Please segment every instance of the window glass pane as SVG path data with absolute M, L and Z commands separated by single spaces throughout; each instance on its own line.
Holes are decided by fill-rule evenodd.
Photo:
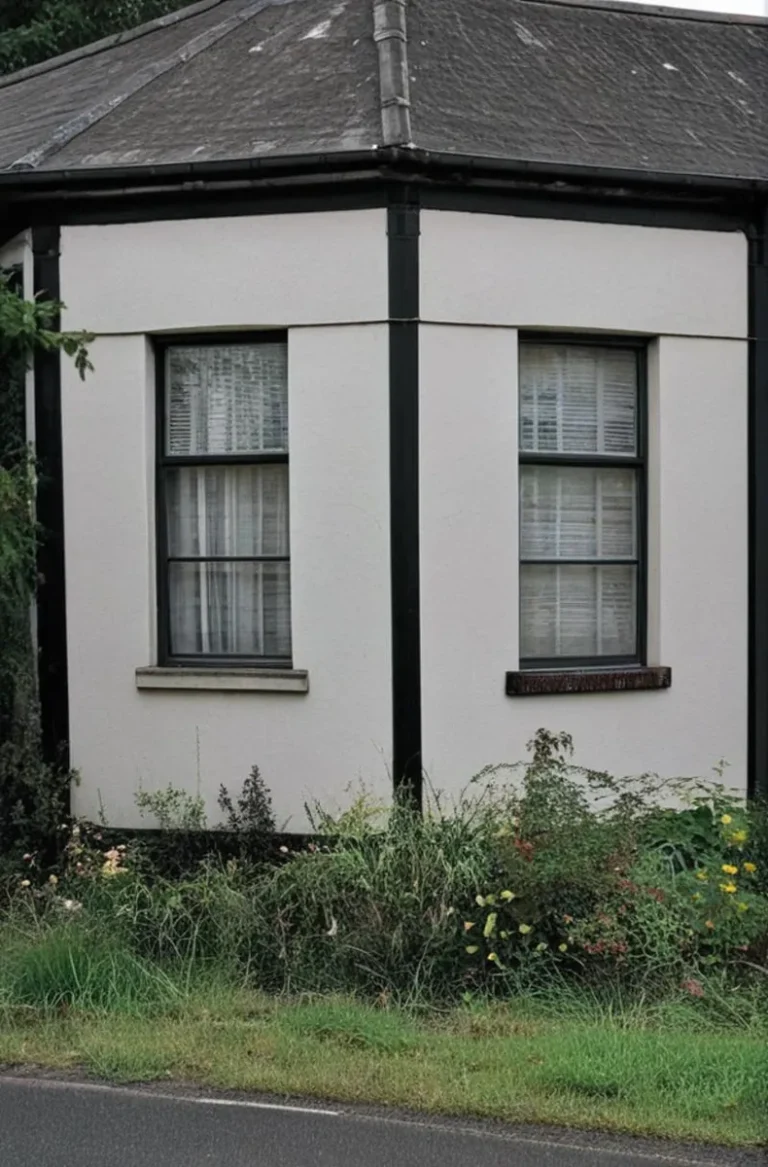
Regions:
M 236 556 L 289 555 L 288 465 L 269 465 L 257 466 L 207 466 L 170 468 L 165 473 L 169 556 Z
M 636 651 L 637 587 L 637 570 L 636 566 L 521 565 L 521 582 L 520 657 L 525 658 L 632 656 Z
M 171 562 L 169 568 L 171 653 L 178 656 L 206 654 L 217 656 L 235 655 L 290 660 L 291 654 L 290 597 L 290 570 L 288 562 L 187 563 Z
M 170 347 L 166 353 L 167 453 L 175 456 L 202 454 L 239 454 L 286 451 L 288 446 L 287 383 L 287 346 L 284 342 Z
M 522 465 L 520 471 L 521 558 L 525 559 L 636 558 L 636 517 L 637 505 L 636 472 L 631 469 L 612 468 L 598 469 L 577 467 Z
M 578 453 L 634 455 L 637 448 L 637 359 L 635 351 L 583 345 L 533 344 L 525 342 L 520 348 L 520 449 L 527 452 Z

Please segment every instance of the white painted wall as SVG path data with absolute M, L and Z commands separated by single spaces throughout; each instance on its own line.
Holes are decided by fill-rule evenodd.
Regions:
M 423 320 L 535 328 L 544 327 L 644 333 L 745 337 L 747 314 L 747 244 L 742 234 L 429 211 L 422 214 L 421 307 Z
M 83 776 L 74 809 L 93 816 L 101 795 L 109 820 L 122 826 L 138 822 L 133 800 L 137 786 L 200 785 L 214 816 L 219 782 L 236 788 L 256 761 L 273 792 L 278 819 L 300 830 L 305 796 L 343 801 L 346 785 L 360 778 L 386 796 L 391 745 L 388 441 L 388 348 L 385 212 L 369 212 L 63 229 L 62 292 L 69 306 L 64 326 L 93 328 L 95 373 L 85 384 L 65 365 L 63 411 L 72 755 Z M 455 792 L 484 764 L 521 759 L 526 742 L 540 725 L 573 733 L 579 761 L 619 772 L 705 773 L 721 756 L 730 760 L 734 781 L 744 783 L 746 741 L 747 623 L 746 244 L 740 235 L 425 212 L 422 233 L 421 454 L 422 677 L 425 763 L 434 785 Z M 309 695 L 136 690 L 134 669 L 155 662 L 153 373 L 148 331 L 288 326 L 294 660 L 311 675 Z M 522 327 L 644 333 L 651 337 L 651 661 L 673 667 L 672 689 L 662 692 L 509 699 L 504 694 L 504 673 L 518 666 L 517 497 L 517 330 Z
M 363 211 L 235 217 L 65 228 L 62 233 L 61 287 L 68 307 L 63 326 L 72 329 L 84 328 L 97 334 L 338 323 L 385 320 L 388 300 L 385 210 Z
M 428 211 L 423 222 L 422 279 L 425 318 L 454 324 L 424 324 L 421 333 L 421 520 L 423 729 L 424 763 L 434 786 L 457 793 L 483 765 L 523 759 L 526 743 L 540 726 L 572 733 L 579 762 L 618 773 L 706 774 L 723 757 L 730 763 L 729 781 L 743 788 L 746 779 L 747 657 L 747 434 L 746 245 L 738 235 L 538 221 Z M 650 484 L 653 575 L 650 590 L 651 660 L 673 668 L 669 691 L 512 698 L 504 696 L 504 672 L 518 668 L 517 326 L 662 334 L 652 346 Z M 457 254 L 461 257 L 460 277 L 449 274 Z
M 198 779 L 214 822 L 219 783 L 236 790 L 255 762 L 271 789 L 278 822 L 303 829 L 306 797 L 343 801 L 345 787 L 359 779 L 385 795 L 390 791 L 391 721 L 388 435 L 388 331 L 385 324 L 328 324 L 377 316 L 386 306 L 386 279 L 379 290 L 377 274 L 386 268 L 385 214 L 347 215 L 351 246 L 337 246 L 343 228 L 319 214 L 316 234 L 307 230 L 309 216 L 242 221 L 244 237 L 221 258 L 219 228 L 231 238 L 230 221 L 63 230 L 62 292 L 69 306 L 65 326 L 95 326 L 103 334 L 91 348 L 96 371 L 84 384 L 65 365 L 63 391 L 66 553 L 72 759 L 84 778 L 74 797 L 76 813 L 95 815 L 101 798 L 111 824 L 138 824 L 134 792 L 172 784 L 194 790 Z M 136 690 L 135 669 L 155 662 L 154 545 L 154 388 L 150 347 L 144 335 L 117 335 L 145 329 L 304 323 L 310 319 L 321 323 L 289 331 L 289 386 L 293 642 L 295 666 L 310 670 L 309 695 Z M 173 266 L 188 246 L 182 279 Z M 220 266 L 227 276 L 212 287 L 210 274 Z M 306 271 L 297 256 L 306 247 Z

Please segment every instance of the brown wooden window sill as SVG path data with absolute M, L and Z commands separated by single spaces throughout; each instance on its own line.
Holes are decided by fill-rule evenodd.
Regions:
M 506 695 L 512 697 L 545 695 L 626 692 L 668 689 L 671 685 L 671 668 L 659 666 L 634 667 L 557 670 L 526 670 L 506 672 Z

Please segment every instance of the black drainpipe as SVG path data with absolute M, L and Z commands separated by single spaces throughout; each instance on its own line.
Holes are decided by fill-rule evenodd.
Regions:
M 404 190 L 398 191 L 388 209 L 389 316 L 389 417 L 392 659 L 393 775 L 395 789 L 409 797 L 418 808 L 422 805 L 422 791 L 419 502 L 419 256 L 420 211 L 417 199 Z
M 749 795 L 768 798 L 768 205 L 763 205 L 748 229 L 749 251 L 749 611 L 749 693 L 748 710 L 749 732 Z
M 38 462 L 37 517 L 42 533 L 38 559 L 39 577 L 37 611 L 38 670 L 43 750 L 47 760 L 69 768 L 69 714 L 66 615 L 62 431 L 61 394 L 61 360 L 58 352 L 37 351 L 34 360 L 35 407 L 35 445 Z M 59 257 L 60 231 L 58 227 L 35 227 L 32 233 L 34 284 L 34 294 L 58 300 L 60 295 Z

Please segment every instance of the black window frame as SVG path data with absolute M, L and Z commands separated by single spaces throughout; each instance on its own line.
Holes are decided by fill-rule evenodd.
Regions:
M 215 669 L 261 668 L 266 669 L 289 669 L 293 667 L 293 657 L 263 657 L 250 654 L 174 654 L 171 650 L 170 564 L 176 562 L 284 562 L 291 563 L 290 532 L 288 554 L 284 556 L 170 556 L 169 550 L 166 497 L 166 481 L 169 470 L 187 466 L 213 466 L 289 464 L 290 451 L 261 453 L 172 455 L 167 452 L 166 357 L 168 349 L 254 344 L 288 344 L 288 330 L 251 330 L 205 333 L 164 334 L 152 337 L 155 365 L 155 446 L 155 488 L 157 619 L 157 660 L 160 667 Z
M 535 657 L 519 657 L 520 671 L 614 670 L 618 668 L 644 667 L 647 663 L 648 453 L 648 338 L 644 337 L 541 331 L 525 331 L 518 335 L 518 374 L 522 363 L 522 353 L 526 345 L 543 345 L 615 349 L 634 352 L 637 365 L 637 438 L 635 455 L 556 453 L 523 451 L 518 430 L 518 491 L 521 479 L 520 468 L 526 465 L 583 467 L 590 469 L 628 468 L 635 470 L 637 485 L 637 545 L 635 559 L 558 559 L 558 564 L 604 565 L 609 566 L 613 563 L 636 564 L 637 575 L 635 652 L 623 655 Z M 520 520 L 519 551 L 519 566 L 552 563 L 551 559 L 522 557 L 522 524 Z M 522 616 L 522 593 L 519 602 L 520 620 Z

